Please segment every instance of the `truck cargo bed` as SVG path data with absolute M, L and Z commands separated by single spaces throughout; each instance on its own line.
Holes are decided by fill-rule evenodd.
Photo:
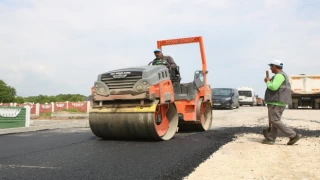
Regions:
M 297 109 L 299 107 L 319 109 L 320 105 L 319 106 L 320 100 L 320 75 L 305 75 L 301 74 L 303 75 L 292 75 L 290 76 L 290 80 L 292 92 L 292 96 L 293 102 L 292 106 L 289 106 L 289 108 Z

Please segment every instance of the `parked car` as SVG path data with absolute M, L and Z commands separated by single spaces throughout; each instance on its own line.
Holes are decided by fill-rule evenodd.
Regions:
M 235 108 L 239 108 L 239 97 L 238 90 L 234 88 L 212 88 L 212 98 L 213 108 L 227 108 L 232 110 Z
M 240 87 L 239 89 L 238 87 L 239 97 L 240 106 L 245 105 L 255 106 L 256 104 L 256 98 L 255 93 L 253 89 L 254 88 L 246 87 Z

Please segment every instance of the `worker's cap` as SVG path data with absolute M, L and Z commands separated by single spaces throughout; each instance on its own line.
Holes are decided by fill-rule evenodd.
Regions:
M 273 60 L 272 62 L 267 65 L 271 66 L 269 65 L 274 65 L 282 67 L 283 65 L 283 63 L 279 60 Z
M 154 53 L 158 52 L 162 52 L 161 49 L 156 49 L 155 48 Z

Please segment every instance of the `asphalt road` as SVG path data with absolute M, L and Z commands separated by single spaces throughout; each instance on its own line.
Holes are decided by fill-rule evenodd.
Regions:
M 128 179 L 132 180 L 137 179 L 180 179 L 188 175 L 203 161 L 225 144 L 233 140 L 238 133 L 260 133 L 264 127 L 254 126 L 245 126 L 229 127 L 225 128 L 221 126 L 207 132 L 195 133 L 180 133 L 176 134 L 175 138 L 169 141 L 154 142 L 132 141 L 107 141 L 101 140 L 93 135 L 89 128 L 74 128 L 33 132 L 7 135 L 0 135 L 0 179 L 12 179 L 16 180 L 29 179 L 96 179 Z M 238 122 L 237 118 L 224 119 L 224 114 L 230 114 L 230 111 L 225 111 L 221 117 L 217 114 L 221 120 L 216 121 L 217 125 L 221 122 Z M 312 131 L 298 130 L 305 136 L 319 136 L 319 131 Z M 233 117 L 241 115 L 241 112 L 235 112 Z
M 54 130 L 16 134 L 0 136 L 0 179 L 132 179 L 180 179 L 190 173 L 195 167 L 209 156 L 216 150 L 224 144 L 232 140 L 232 134 L 228 131 L 224 131 L 216 130 L 208 132 L 195 134 L 191 133 L 185 134 L 179 134 L 173 139 L 169 141 L 155 142 L 115 141 L 106 141 L 98 139 L 91 133 L 90 129 L 84 128 L 74 128 L 70 129 Z

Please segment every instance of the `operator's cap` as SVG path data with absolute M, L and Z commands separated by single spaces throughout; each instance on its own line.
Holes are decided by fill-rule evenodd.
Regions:
M 154 53 L 158 52 L 162 52 L 161 49 L 156 49 L 155 48 Z
M 269 66 L 272 65 L 281 66 L 282 68 L 283 64 L 280 60 L 273 60 L 272 62 L 268 64 Z

